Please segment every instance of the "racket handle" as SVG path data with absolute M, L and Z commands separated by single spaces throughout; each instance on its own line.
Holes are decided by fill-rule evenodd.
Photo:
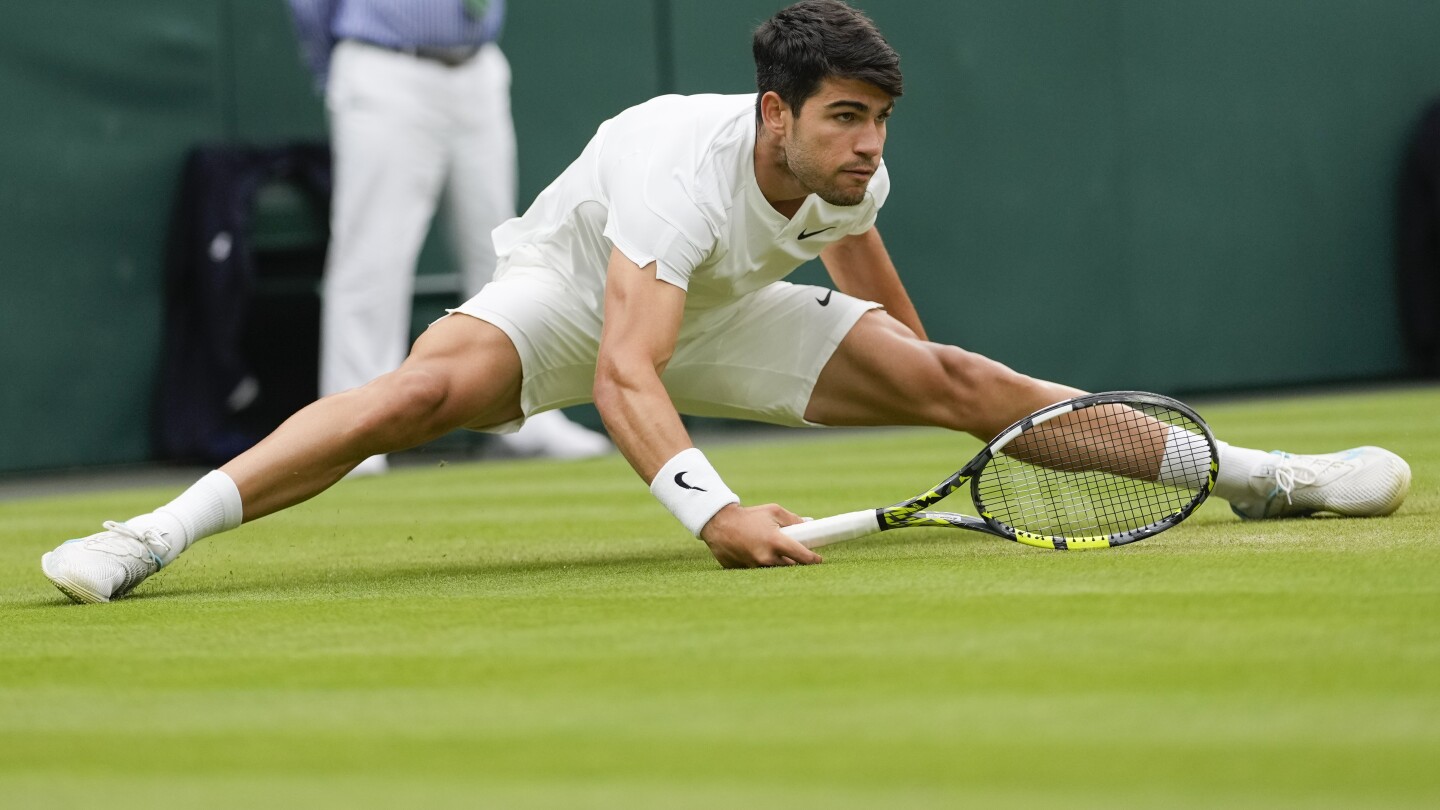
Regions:
M 877 510 L 869 509 L 804 522 L 780 528 L 783 532 L 809 549 L 829 544 L 863 537 L 881 531 Z

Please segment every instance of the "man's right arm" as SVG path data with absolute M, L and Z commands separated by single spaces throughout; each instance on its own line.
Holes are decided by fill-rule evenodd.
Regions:
M 693 445 L 659 377 L 673 354 L 684 310 L 685 290 L 656 278 L 656 264 L 639 267 L 617 249 L 612 251 L 607 274 L 603 324 L 596 370 L 594 402 L 615 444 L 637 472 L 655 490 L 670 482 L 655 483 L 661 469 Z M 747 508 L 731 502 L 712 514 L 698 531 L 717 559 L 724 567 L 749 567 L 821 562 L 820 557 L 780 532 L 778 527 L 800 521 L 797 516 L 773 504 Z M 676 485 L 691 489 L 680 475 Z

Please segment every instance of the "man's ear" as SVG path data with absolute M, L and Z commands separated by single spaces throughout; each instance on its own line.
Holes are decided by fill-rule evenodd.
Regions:
M 763 94 L 760 100 L 760 108 L 762 124 L 772 135 L 783 136 L 789 127 L 789 119 L 793 113 L 790 107 L 773 89 Z

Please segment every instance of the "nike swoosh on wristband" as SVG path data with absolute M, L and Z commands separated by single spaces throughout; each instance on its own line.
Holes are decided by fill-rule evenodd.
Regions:
M 686 483 L 682 477 L 688 473 L 688 471 L 681 471 L 676 473 L 673 480 L 679 486 L 686 489 L 704 492 L 708 491 L 706 489 Z
M 807 232 L 802 229 L 802 230 L 797 237 L 797 240 L 803 240 L 808 238 L 833 229 L 836 226 L 833 226 L 811 232 Z

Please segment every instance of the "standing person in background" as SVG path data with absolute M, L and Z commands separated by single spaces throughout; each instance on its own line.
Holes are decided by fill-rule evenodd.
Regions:
M 416 261 L 442 196 L 452 244 L 457 251 L 466 300 L 491 280 L 496 263 L 491 230 L 516 214 L 516 142 L 510 107 L 510 68 L 497 43 L 505 13 L 505 0 L 288 0 L 308 66 L 325 93 L 334 160 L 335 188 L 323 292 L 319 394 L 323 397 L 360 386 L 402 364 L 408 344 Z M 582 459 L 611 451 L 609 440 L 554 411 L 531 418 L 519 432 L 499 437 L 509 451 L 519 455 Z M 354 474 L 381 474 L 389 465 L 382 454 L 363 461 Z

